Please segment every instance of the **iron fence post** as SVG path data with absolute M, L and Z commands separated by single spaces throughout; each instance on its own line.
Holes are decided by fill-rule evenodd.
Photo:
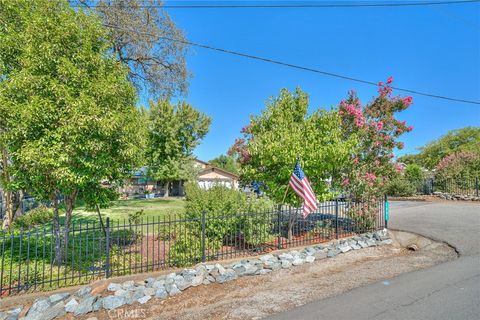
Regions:
M 338 200 L 336 197 L 335 202 L 335 227 L 336 239 L 339 239 L 339 230 L 338 221 L 339 207 Z
M 479 179 L 477 176 L 475 180 L 476 188 L 476 196 L 479 197 Z
M 108 216 L 106 219 L 106 230 L 105 228 L 106 234 L 106 243 L 105 252 L 106 256 L 105 261 L 105 277 L 108 278 L 109 278 L 110 274 L 110 220 Z
M 431 178 L 430 182 L 431 180 L 431 185 L 430 194 L 433 194 L 434 192 L 434 178 Z
M 277 227 L 278 231 L 277 242 L 277 248 L 280 249 L 281 249 L 281 209 L 282 205 L 281 204 L 278 206 L 277 215 Z
M 205 242 L 206 230 L 205 211 L 202 211 L 201 220 L 201 227 L 202 231 L 201 236 L 201 243 L 202 257 L 202 261 L 203 263 L 206 262 L 206 251 Z
M 385 228 L 388 229 L 389 211 L 389 205 L 387 195 L 386 193 L 384 196 L 384 212 Z

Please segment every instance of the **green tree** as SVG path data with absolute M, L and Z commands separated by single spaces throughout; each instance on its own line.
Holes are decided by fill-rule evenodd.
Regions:
M 28 191 L 40 199 L 51 201 L 54 209 L 55 263 L 61 263 L 64 258 L 64 250 L 68 242 L 68 233 L 60 234 L 59 201 L 63 195 L 65 202 L 65 227 L 69 228 L 76 197 L 81 193 L 97 192 L 101 181 L 120 181 L 138 165 L 143 138 L 140 113 L 135 106 L 136 100 L 135 90 L 128 78 L 128 70 L 113 57 L 108 36 L 99 19 L 80 10 L 74 11 L 65 0 L 21 0 L 9 1 L 1 0 L 0 20 L 1 24 L 0 55 L 2 62 L 2 85 L 0 89 L 0 103 L 7 111 L 7 145 L 13 165 L 12 170 L 16 183 L 28 187 Z
M 221 155 L 209 161 L 209 163 L 217 167 L 236 174 L 239 174 L 240 168 L 240 164 L 234 156 L 230 155 Z
M 82 7 L 92 14 L 99 15 L 103 23 L 108 26 L 109 36 L 113 44 L 112 49 L 117 60 L 128 66 L 129 78 L 143 95 L 148 94 L 152 96 L 165 98 L 185 94 L 187 90 L 190 74 L 187 69 L 186 62 L 187 45 L 182 41 L 186 41 L 183 31 L 177 27 L 166 10 L 162 8 L 160 1 L 154 0 L 70 0 L 71 4 Z M 181 41 L 170 41 L 169 38 L 181 40 Z
M 399 160 L 408 163 L 416 163 L 428 169 L 434 169 L 440 162 L 443 158 L 457 152 L 469 152 L 480 153 L 480 127 L 467 127 L 459 129 L 451 130 L 446 134 L 420 148 L 420 152 L 418 154 L 402 156 Z
M 190 180 L 194 177 L 196 172 L 193 163 L 193 151 L 208 132 L 211 120 L 208 116 L 192 107 L 191 105 L 185 102 L 180 102 L 175 105 L 166 100 L 160 100 L 156 102 L 150 102 L 147 145 L 146 156 L 146 164 L 148 167 L 148 176 L 156 180 L 164 182 L 166 191 L 165 196 L 169 195 L 168 191 L 170 183 L 175 180 Z
M 250 124 L 241 130 L 245 137 L 236 141 L 230 152 L 238 155 L 242 165 L 241 178 L 244 182 L 256 181 L 261 183 L 261 189 L 273 200 L 278 203 L 282 203 L 297 157 L 301 158 L 301 165 L 312 186 L 317 198 L 321 201 L 331 196 L 331 190 L 328 182 L 330 178 L 338 179 L 341 173 L 341 168 L 350 160 L 357 141 L 354 135 L 344 139 L 342 135 L 340 118 L 336 112 L 332 111 L 316 110 L 309 116 L 308 111 L 309 102 L 307 94 L 298 88 L 293 94 L 286 89 L 281 89 L 279 97 L 270 99 L 261 115 L 251 117 Z M 292 192 L 288 192 L 285 200 L 287 204 L 300 205 L 301 199 Z

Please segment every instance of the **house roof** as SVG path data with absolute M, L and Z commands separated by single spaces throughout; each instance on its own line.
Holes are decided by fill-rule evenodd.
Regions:
M 210 164 L 208 164 L 208 167 L 204 169 L 204 170 L 200 172 L 199 177 L 205 174 L 212 172 L 217 172 L 221 174 L 225 175 L 233 179 L 238 180 L 239 178 L 239 176 L 233 173 L 228 171 L 214 166 Z

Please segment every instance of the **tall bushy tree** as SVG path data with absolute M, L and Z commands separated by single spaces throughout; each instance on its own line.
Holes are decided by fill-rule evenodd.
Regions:
M 240 170 L 240 164 L 234 156 L 230 155 L 221 155 L 209 161 L 209 163 L 217 167 L 221 168 L 225 170 L 233 173 L 238 174 Z
M 160 101 L 150 103 L 148 126 L 148 133 L 146 157 L 146 164 L 148 167 L 148 175 L 156 180 L 165 182 L 165 196 L 169 196 L 168 192 L 170 183 L 175 180 L 189 180 L 194 178 L 195 172 L 193 165 L 193 152 L 196 147 L 208 132 L 211 120 L 208 116 L 194 108 L 189 104 L 185 102 L 181 102 L 173 104 L 166 100 L 158 100 Z
M 302 166 L 319 200 L 325 199 L 331 196 L 331 191 L 328 181 L 339 177 L 345 164 L 350 160 L 357 141 L 354 135 L 350 135 L 346 139 L 342 136 L 341 119 L 335 111 L 316 110 L 309 116 L 308 111 L 309 102 L 307 94 L 298 89 L 293 93 L 283 88 L 278 97 L 270 99 L 261 115 L 251 117 L 249 125 L 245 126 L 242 130 L 244 137 L 236 141 L 230 152 L 238 155 L 242 165 L 241 176 L 245 182 L 261 181 L 261 189 L 272 199 L 278 203 L 282 202 L 297 157 L 301 159 Z M 292 192 L 288 192 L 285 203 L 297 205 L 302 201 Z
M 466 127 L 464 128 L 452 130 L 444 135 L 420 148 L 420 152 L 418 154 L 402 156 L 401 161 L 412 163 L 416 163 L 428 169 L 434 169 L 444 157 L 459 152 L 471 152 L 480 154 L 480 127 Z
M 70 0 L 71 4 L 83 7 L 100 16 L 103 22 L 108 28 L 109 35 L 113 43 L 112 48 L 117 59 L 128 66 L 129 72 L 129 79 L 133 82 L 141 94 L 149 94 L 156 97 L 166 98 L 183 94 L 187 91 L 190 74 L 187 69 L 185 56 L 187 52 L 187 45 L 183 42 L 185 38 L 182 30 L 178 28 L 167 12 L 162 7 L 162 2 L 157 0 Z M 181 41 L 173 41 L 169 39 L 175 39 Z
M 385 84 L 380 81 L 379 86 L 379 94 L 369 103 L 362 105 L 355 92 L 350 92 L 346 100 L 341 101 L 338 110 L 341 120 L 341 129 L 345 140 L 353 135 L 358 137 L 358 142 L 357 150 L 342 169 L 344 178 L 342 183 L 344 188 L 357 199 L 365 200 L 380 196 L 383 192 L 383 187 L 401 168 L 392 161 L 394 148 L 402 149 L 404 144 L 397 139 L 403 134 L 412 130 L 404 121 L 400 121 L 395 118 L 396 113 L 403 111 L 411 105 L 412 97 L 392 97 L 392 90 L 391 85 L 394 80 L 390 77 Z
M 128 79 L 128 70 L 111 55 L 109 38 L 99 19 L 80 10 L 74 11 L 65 0 L 16 0 L 1 2 L 2 43 L 7 45 L 0 46 L 0 57 L 15 57 L 8 62 L 0 90 L 0 103 L 7 111 L 7 145 L 13 165 L 13 173 L 16 183 L 20 183 L 38 198 L 52 201 L 54 208 L 54 221 L 56 262 L 61 264 L 68 239 L 68 232 L 61 243 L 58 206 L 61 195 L 65 200 L 65 227 L 69 228 L 73 207 L 79 193 L 94 192 L 102 180 L 120 181 L 138 165 L 143 136 L 141 118 L 138 110 L 135 106 L 136 99 L 135 90 Z

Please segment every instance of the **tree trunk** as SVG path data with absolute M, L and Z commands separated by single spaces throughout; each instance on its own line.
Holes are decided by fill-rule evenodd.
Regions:
M 69 235 L 71 231 L 70 229 L 71 227 L 71 222 L 72 214 L 78 192 L 75 190 L 70 194 L 65 196 L 65 220 L 64 224 L 65 232 L 63 240 L 63 244 L 64 248 L 68 248 L 69 240 Z
M 169 194 L 170 183 L 168 180 L 164 185 L 165 190 L 164 197 L 169 197 L 170 193 Z
M 98 204 L 96 204 L 96 209 L 100 223 L 102 229 L 105 236 L 106 238 L 106 229 L 104 225 L 100 210 L 100 208 Z
M 62 245 L 62 239 L 60 227 L 59 214 L 59 210 L 58 195 L 56 191 L 52 197 L 53 211 L 53 225 L 54 239 L 55 243 L 54 245 L 55 255 L 53 263 L 56 265 L 61 265 L 64 259 L 64 249 Z
M 13 196 L 12 191 L 4 190 L 5 198 L 5 205 L 6 209 L 5 216 L 3 220 L 2 227 L 4 229 L 9 229 L 12 224 L 14 215 L 13 204 Z M 8 169 L 8 156 L 6 148 L 2 148 L 2 154 L 3 172 L 4 180 L 8 189 L 10 181 L 10 177 Z
M 289 208 L 289 212 L 288 229 L 288 240 L 291 241 L 293 240 L 293 229 L 295 217 L 295 215 L 292 215 L 292 211 L 290 206 Z

